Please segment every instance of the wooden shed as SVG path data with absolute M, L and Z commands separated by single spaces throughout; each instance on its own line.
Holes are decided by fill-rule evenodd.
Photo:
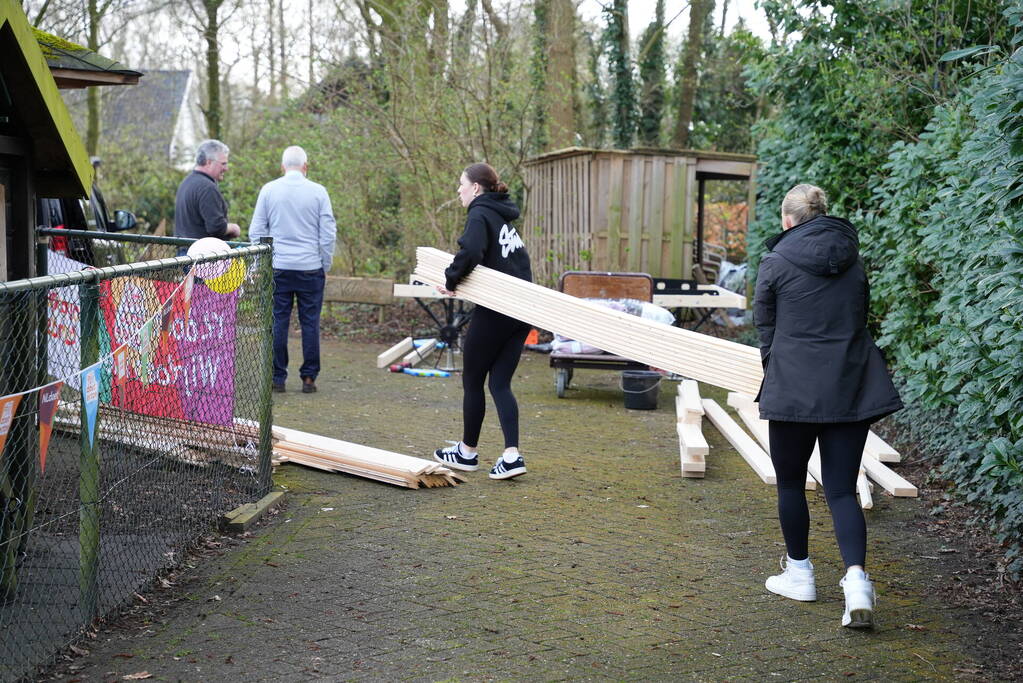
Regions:
M 566 270 L 592 270 L 645 272 L 655 277 L 693 279 L 693 264 L 703 261 L 702 225 L 705 184 L 708 180 L 736 180 L 748 183 L 747 205 L 754 206 L 756 156 L 686 150 L 637 149 L 633 150 L 601 150 L 572 147 L 538 156 L 525 162 L 524 177 L 526 189 L 525 211 L 521 233 L 532 257 L 535 281 L 550 285 Z M 751 209 L 748 220 L 754 220 Z

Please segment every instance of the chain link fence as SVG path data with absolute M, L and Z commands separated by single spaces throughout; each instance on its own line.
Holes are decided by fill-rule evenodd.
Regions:
M 0 681 L 24 680 L 76 639 L 93 619 L 129 602 L 165 569 L 177 565 L 190 545 L 214 526 L 221 514 L 270 491 L 272 267 L 269 244 L 235 248 L 228 254 L 199 258 L 173 257 L 183 241 L 151 238 L 149 253 L 169 258 L 82 270 L 87 264 L 41 246 L 39 253 L 40 273 L 44 264 L 50 275 L 0 285 Z M 131 244 L 130 254 L 140 254 L 138 236 L 103 236 L 103 242 Z

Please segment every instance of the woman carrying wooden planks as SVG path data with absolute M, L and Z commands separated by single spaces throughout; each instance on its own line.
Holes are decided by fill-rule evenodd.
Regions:
M 854 628 L 872 627 L 875 597 L 871 581 L 865 572 L 866 526 L 856 495 L 856 481 L 869 424 L 903 407 L 882 357 L 866 327 L 870 288 L 859 256 L 857 231 L 847 220 L 826 215 L 826 195 L 819 187 L 801 183 L 790 190 L 781 204 L 782 232 L 765 242 L 769 251 L 761 261 L 754 298 L 754 317 L 760 340 L 764 377 L 758 397 L 761 418 L 769 421 L 770 453 L 777 477 L 778 513 L 788 555 L 782 561 L 782 574 L 767 578 L 766 589 L 792 599 L 808 601 L 817 599 L 813 568 L 808 556 L 809 515 L 804 489 L 808 459 L 819 442 L 823 483 L 846 573 L 841 582 L 846 602 L 841 625 Z
M 524 460 L 518 450 L 519 431 L 517 402 L 511 390 L 511 379 L 519 361 L 530 325 L 477 304 L 463 344 L 463 439 L 455 445 L 435 450 L 435 459 L 455 469 L 469 471 L 478 469 L 478 441 L 485 413 L 484 383 L 489 376 L 488 386 L 496 407 L 505 443 L 504 453 L 490 470 L 490 479 L 507 479 L 527 473 Z M 444 294 L 453 295 L 458 283 L 479 264 L 530 282 L 532 278 L 530 261 L 523 242 L 510 222 L 519 217 L 520 210 L 509 198 L 507 185 L 500 181 L 495 170 L 486 163 L 476 163 L 467 167 L 461 175 L 457 192 L 461 203 L 467 210 L 465 229 L 458 241 L 460 248 L 445 272 L 445 287 L 437 287 Z

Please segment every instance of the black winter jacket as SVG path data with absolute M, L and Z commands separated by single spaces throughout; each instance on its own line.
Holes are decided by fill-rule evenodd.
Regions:
M 761 419 L 798 422 L 829 423 L 875 420 L 900 409 L 903 405 L 892 383 L 883 358 L 866 327 L 870 288 L 858 252 L 858 240 L 855 228 L 845 219 L 825 215 L 811 219 L 766 241 L 769 252 L 761 259 L 754 299 L 754 317 L 760 340 L 764 377 L 758 397 Z
M 468 205 L 465 229 L 458 241 L 460 248 L 445 271 L 446 289 L 454 291 L 458 283 L 479 264 L 527 281 L 532 281 L 530 260 L 523 242 L 510 222 L 518 218 L 520 214 L 518 207 L 510 200 L 507 193 L 488 192 L 477 197 Z

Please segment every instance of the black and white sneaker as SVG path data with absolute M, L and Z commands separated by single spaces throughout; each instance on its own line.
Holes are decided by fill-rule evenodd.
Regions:
M 493 479 L 509 479 L 526 473 L 527 472 L 524 460 L 520 455 L 514 462 L 510 463 L 506 462 L 502 455 L 490 470 L 489 477 Z
M 475 454 L 470 457 L 464 457 L 460 449 L 460 442 L 455 442 L 453 445 L 443 448 L 435 450 L 434 455 L 434 459 L 454 469 L 465 471 L 476 471 L 478 468 L 478 455 Z

